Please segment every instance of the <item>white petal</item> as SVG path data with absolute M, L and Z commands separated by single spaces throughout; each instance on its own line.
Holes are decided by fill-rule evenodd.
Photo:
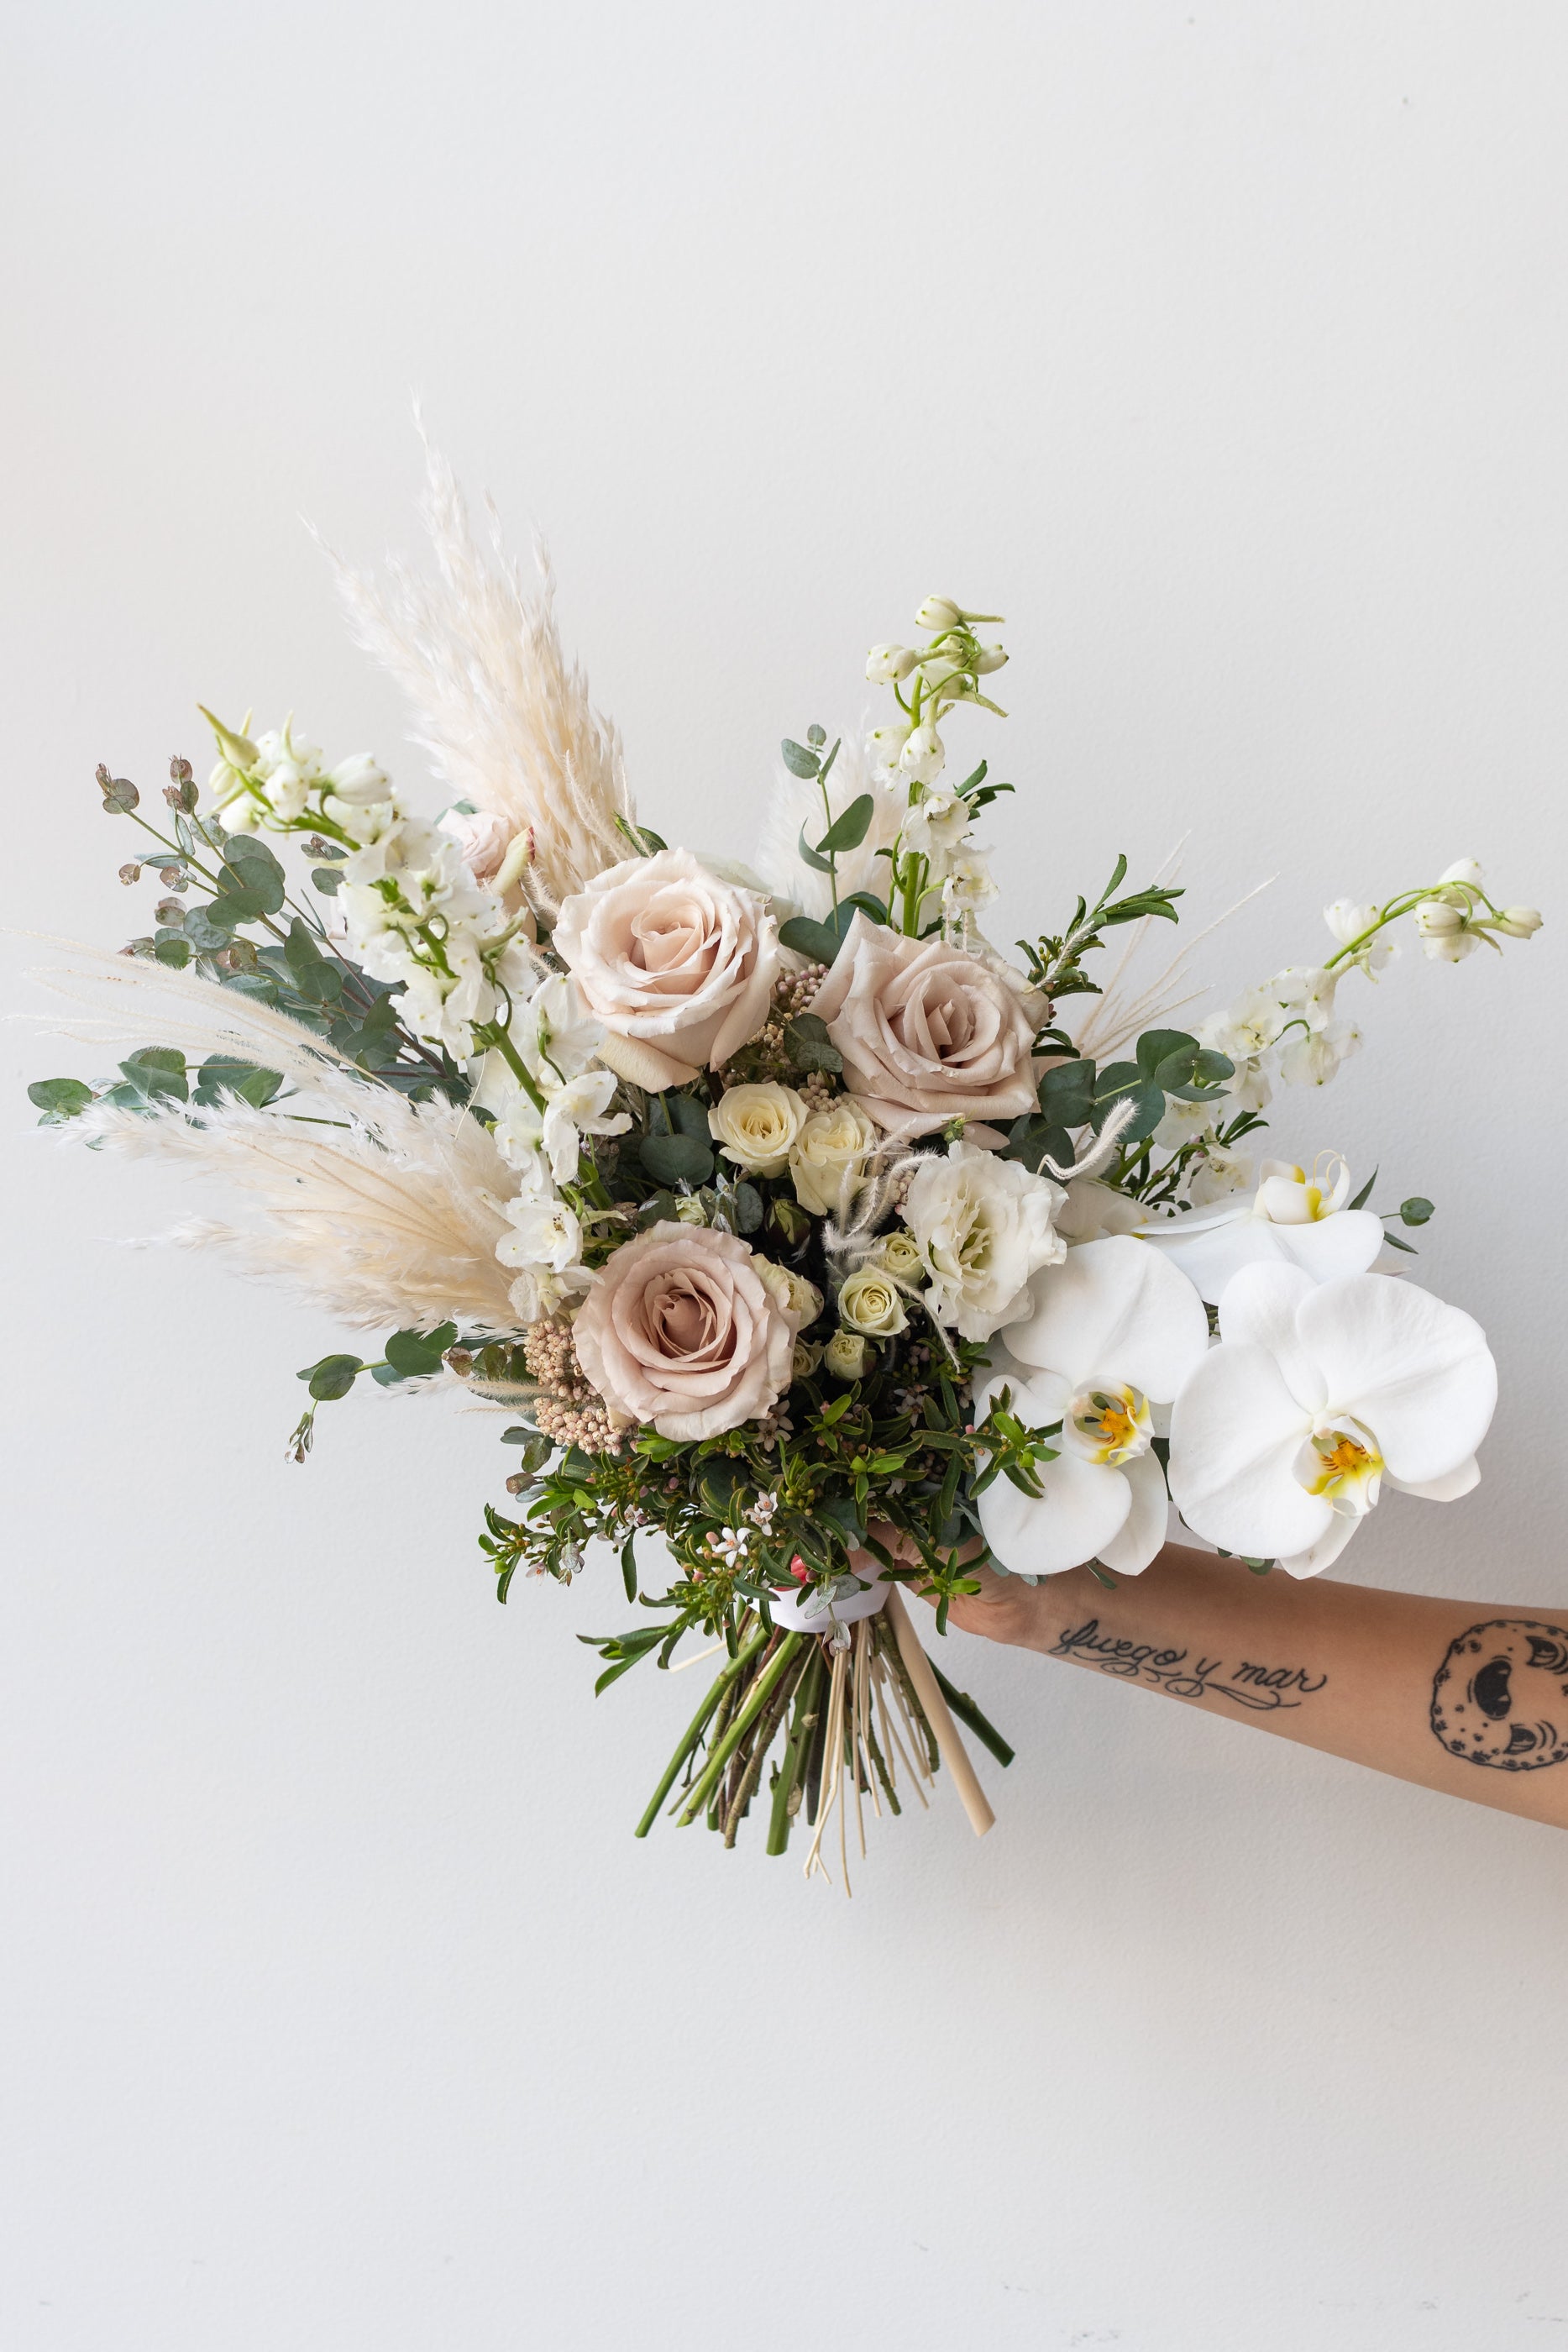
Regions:
M 1227 1287 L 1220 1303 L 1219 1328 L 1224 1342 L 1264 1348 L 1274 1359 L 1286 1385 L 1306 1412 L 1315 1415 L 1325 1402 L 1327 1393 L 1322 1374 L 1300 1338 L 1300 1309 L 1316 1289 L 1311 1276 L 1296 1265 L 1278 1263 L 1245 1268 Z
M 1027 1319 L 1008 1326 L 1006 1344 L 1019 1360 L 1060 1372 L 1075 1387 L 1095 1377 L 1129 1383 L 1161 1402 L 1174 1398 L 1207 1348 L 1207 1318 L 1196 1289 L 1164 1255 L 1128 1235 L 1117 1235 L 1080 1245 L 1059 1265 L 1044 1269 L 1031 1284 L 1033 1312 Z
M 1320 1284 L 1368 1269 L 1384 1246 L 1385 1235 L 1382 1221 L 1368 1210 L 1345 1210 L 1301 1225 L 1272 1228 L 1286 1256 Z
M 1362 1521 L 1349 1516 L 1334 1515 L 1328 1531 L 1308 1549 L 1297 1554 L 1280 1558 L 1279 1566 L 1292 1577 L 1302 1578 L 1322 1573 L 1339 1558 Z
M 1042 1501 L 1026 1496 L 1001 1476 L 981 1496 L 978 1508 L 982 1528 L 996 1556 L 1008 1569 L 1020 1574 L 1051 1574 L 1072 1568 L 1096 1556 L 1113 1540 L 1129 1517 L 1134 1495 L 1124 1473 L 1065 1454 L 1040 1466 Z
M 1325 1533 L 1333 1514 L 1327 1501 L 1309 1495 L 1293 1475 L 1293 1467 L 1312 1417 L 1293 1397 L 1272 1354 L 1261 1345 L 1226 1343 L 1210 1353 L 1190 1379 L 1172 1411 L 1170 1491 L 1187 1526 L 1222 1549 L 1257 1558 L 1305 1551 Z
M 1301 1302 L 1298 1320 L 1301 1339 L 1322 1370 L 1331 1411 L 1360 1421 L 1373 1432 L 1390 1473 L 1406 1483 L 1424 1484 L 1454 1469 L 1475 1451 L 1490 1423 L 1497 1394 L 1496 1368 L 1479 1324 L 1462 1311 L 1403 1281 L 1364 1273 L 1324 1286 Z
M 1131 1489 L 1132 1506 L 1125 1524 L 1115 1537 L 1101 1547 L 1097 1556 L 1107 1569 L 1118 1574 L 1139 1575 L 1155 1558 L 1167 1538 L 1168 1500 L 1165 1477 L 1155 1455 L 1146 1453 L 1122 1465 L 1122 1475 Z
M 1442 1502 L 1457 1499 L 1470 1492 L 1479 1484 L 1479 1469 L 1475 1456 L 1471 1455 L 1451 1471 L 1430 1480 L 1411 1483 L 1385 1472 L 1384 1483 L 1390 1487 L 1423 1499 Z

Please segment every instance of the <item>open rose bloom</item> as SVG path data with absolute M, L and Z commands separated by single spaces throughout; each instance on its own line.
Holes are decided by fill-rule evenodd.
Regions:
M 926 1657 L 901 1588 L 936 1603 L 936 1637 L 977 1564 L 1023 1576 L 1140 1574 L 1179 1525 L 1228 1553 L 1303 1575 L 1328 1567 L 1382 1496 L 1455 1500 L 1472 1489 L 1497 1379 L 1479 1325 L 1418 1287 L 1396 1225 L 1423 1225 L 1430 1202 L 1374 1201 L 1336 1153 L 1253 1164 L 1263 1114 L 1298 1118 L 1362 1039 L 1354 1010 L 1400 926 L 1425 943 L 1439 991 L 1477 950 L 1531 939 L 1541 916 L 1495 900 L 1469 856 L 1418 888 L 1332 897 L 1326 941 L 1243 986 L 1195 1034 L 1171 1027 L 1166 984 L 1100 955 L 1105 940 L 1159 936 L 1182 894 L 1136 878 L 1108 844 L 1098 895 L 1014 858 L 1018 965 L 982 932 L 1002 881 L 981 838 L 1010 790 L 947 749 L 997 720 L 998 616 L 928 595 L 912 644 L 877 643 L 865 677 L 887 702 L 862 740 L 789 739 L 755 873 L 664 845 L 634 809 L 617 734 L 561 646 L 548 596 L 530 604 L 512 572 L 476 571 L 455 479 L 435 460 L 436 583 L 361 583 L 353 609 L 421 699 L 414 729 L 456 804 L 434 821 L 369 752 L 333 761 L 289 724 L 251 734 L 211 718 L 219 757 L 205 796 L 182 759 L 120 877 L 160 888 L 128 948 L 75 951 L 57 984 L 109 1015 L 69 1033 L 143 1040 L 115 1072 L 39 1080 L 31 1095 L 51 1128 L 217 1176 L 249 1199 L 250 1221 L 202 1229 L 248 1269 L 289 1280 L 357 1337 L 301 1372 L 307 1402 L 289 1444 L 305 1460 L 320 1409 L 360 1387 L 456 1391 L 497 1415 L 502 1470 L 479 1539 L 500 1596 L 619 1562 L 630 1622 L 599 1636 L 602 1687 L 651 1654 L 664 1667 L 711 1653 L 714 1678 L 638 1823 L 707 1822 L 727 1848 L 755 1814 L 768 1854 L 800 1838 L 809 1869 L 848 1874 L 850 1837 L 946 1772 L 979 1832 L 993 1818 L 966 1739 L 1009 1761 L 1007 1743 Z M 110 816 L 134 813 L 140 788 L 102 768 L 97 785 Z

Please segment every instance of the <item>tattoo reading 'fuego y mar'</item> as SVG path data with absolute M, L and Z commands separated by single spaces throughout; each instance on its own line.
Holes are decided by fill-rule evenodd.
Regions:
M 1220 1660 L 1103 1633 L 1097 1618 L 1064 1630 L 1048 1654 L 1087 1664 L 1110 1675 L 1136 1682 L 1189 1700 L 1217 1696 L 1259 1714 L 1293 1708 L 1325 1686 L 1328 1675 L 1312 1675 L 1301 1666 L 1267 1665 L 1244 1659 L 1232 1668 Z
M 1457 1759 L 1507 1771 L 1533 1770 L 1563 1762 L 1568 1756 L 1568 1629 L 1529 1620 L 1494 1620 L 1474 1625 L 1451 1643 L 1434 1681 L 1430 1721 L 1434 1735 Z

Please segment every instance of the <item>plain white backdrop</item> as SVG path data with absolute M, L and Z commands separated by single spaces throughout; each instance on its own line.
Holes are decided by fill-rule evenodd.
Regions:
M 1564 1606 L 1561 1180 L 1568 497 L 1563 12 L 1521 0 L 1047 0 L 977 6 L 267 3 L 218 10 L 146 0 L 12 12 L 5 35 L 5 831 L 9 920 L 116 942 L 148 921 L 113 876 L 131 842 L 98 813 L 97 760 L 155 790 L 174 750 L 206 763 L 196 698 L 418 772 L 393 693 L 347 645 L 302 514 L 356 556 L 415 544 L 413 391 L 472 489 L 550 538 L 567 631 L 622 729 L 644 816 L 671 837 L 744 856 L 780 735 L 858 719 L 862 655 L 936 589 L 1007 614 L 1009 723 L 965 732 L 1019 788 L 988 827 L 1009 885 L 998 937 L 1054 919 L 1127 848 L 1139 873 L 1186 830 L 1195 914 L 1279 877 L 1207 954 L 1221 991 L 1322 950 L 1326 900 L 1388 893 L 1468 853 L 1551 925 L 1533 943 L 1451 970 L 1407 954 L 1360 1003 L 1370 1042 L 1332 1092 L 1287 1101 L 1280 1138 L 1438 1202 L 1421 1276 L 1487 1323 L 1504 1389 L 1479 1493 L 1447 1510 L 1392 1500 L 1341 1571 L 1411 1589 Z M 629 1833 L 690 1700 L 647 1672 L 595 1703 L 580 1634 L 624 1622 L 613 1569 L 496 1605 L 475 1529 L 505 1470 L 489 1420 L 374 1397 L 328 1410 L 309 1466 L 285 1464 L 296 1372 L 344 1335 L 204 1259 L 121 1247 L 188 1206 L 170 1182 L 36 1138 L 21 1085 L 92 1056 L 6 1035 L 6 1525 L 0 1712 L 5 1899 L 0 2340 L 18 2352 L 669 2352 L 691 2343 L 1203 2352 L 1531 2352 L 1568 2326 L 1562 2013 L 1568 1840 L 956 1635 L 954 1666 L 1019 1744 L 983 1846 L 952 1801 L 880 1837 L 851 1905 L 750 1847 Z

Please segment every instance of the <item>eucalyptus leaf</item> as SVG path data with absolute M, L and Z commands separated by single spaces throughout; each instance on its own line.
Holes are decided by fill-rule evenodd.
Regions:
M 795 1016 L 786 1024 L 784 1032 L 785 1047 L 794 1066 L 803 1072 L 819 1071 L 841 1073 L 843 1066 L 841 1055 L 830 1039 L 826 1024 L 820 1016 L 805 1012 Z
M 856 847 L 864 840 L 875 812 L 875 798 L 869 793 L 858 796 L 837 818 L 817 845 L 819 852 L 827 855 L 835 855 Z
M 807 780 L 814 779 L 819 773 L 821 763 L 817 753 L 787 738 L 780 744 L 781 756 L 787 768 L 797 777 Z
M 695 1137 L 683 1133 L 665 1136 L 650 1135 L 642 1139 L 639 1150 L 643 1168 L 655 1183 L 668 1185 L 679 1183 L 700 1184 L 711 1179 L 715 1166 L 713 1151 Z
M 359 1358 L 345 1354 L 338 1354 L 326 1357 L 314 1365 L 304 1369 L 296 1376 L 308 1383 L 309 1395 L 317 1401 L 333 1401 L 348 1394 L 363 1365 Z
M 92 1089 L 78 1079 L 65 1077 L 30 1083 L 26 1089 L 29 1100 L 45 1115 L 41 1123 L 60 1123 L 80 1114 L 94 1099 Z

